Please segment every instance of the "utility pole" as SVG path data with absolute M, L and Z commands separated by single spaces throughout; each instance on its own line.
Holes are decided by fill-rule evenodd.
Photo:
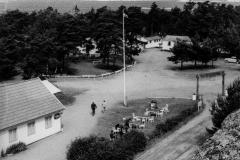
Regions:
M 125 73 L 126 71 L 125 56 L 125 16 L 126 16 L 124 12 L 124 8 L 123 10 L 123 27 L 122 25 L 123 29 L 123 76 L 124 80 L 123 78 L 124 83 L 123 81 L 124 91 L 124 98 L 123 96 L 124 100 L 124 106 L 127 106 L 126 91 L 126 77 Z
M 222 75 L 222 96 L 225 96 L 225 72 L 223 70 Z

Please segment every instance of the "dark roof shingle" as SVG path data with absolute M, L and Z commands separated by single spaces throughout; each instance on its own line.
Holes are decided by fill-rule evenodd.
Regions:
M 36 78 L 38 79 L 34 79 L 14 84 L 9 84 L 0 86 L 0 130 L 22 123 L 41 117 L 51 113 L 63 110 L 64 108 L 60 101 L 58 101 L 56 97 L 52 94 L 50 92 L 43 84 L 40 79 Z

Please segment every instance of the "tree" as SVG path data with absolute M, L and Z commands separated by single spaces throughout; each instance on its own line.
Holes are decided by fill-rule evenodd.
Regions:
M 168 56 L 168 60 L 173 62 L 177 64 L 180 63 L 181 65 L 181 70 L 183 67 L 183 63 L 186 62 L 190 61 L 191 59 L 190 60 L 191 50 L 191 45 L 184 42 L 178 41 L 174 47 L 173 47 L 171 51 L 173 54 L 173 56 L 169 57 Z
M 110 61 L 110 57 L 112 49 L 112 46 L 119 46 L 122 40 L 121 23 L 119 23 L 116 19 L 115 21 L 116 15 L 112 11 L 108 10 L 104 10 L 100 12 L 98 16 L 99 16 L 97 23 L 96 28 L 94 35 L 94 38 L 97 44 L 97 46 L 102 58 L 103 58 L 103 63 L 106 63 L 109 67 Z
M 159 19 L 158 20 L 159 9 L 156 3 L 157 2 L 153 2 L 151 6 L 151 9 L 148 14 L 148 19 L 149 17 L 148 21 L 149 29 L 149 34 L 152 35 L 155 33 L 156 33 L 157 29 L 154 28 L 157 28 Z
M 217 102 L 212 103 L 211 111 L 213 126 L 213 130 L 217 130 L 217 129 L 221 128 L 222 123 L 225 118 L 230 114 L 240 108 L 240 79 L 236 79 L 227 89 L 228 93 L 228 95 L 226 98 L 219 95 L 216 101 Z

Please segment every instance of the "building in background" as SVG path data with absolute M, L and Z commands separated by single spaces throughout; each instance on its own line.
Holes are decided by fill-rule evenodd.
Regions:
M 54 134 L 62 131 L 61 116 L 65 107 L 61 103 L 49 90 L 44 84 L 39 78 L 21 82 L 13 84 L 5 84 L 0 86 L 0 146 L 0 150 L 4 150 L 8 147 L 19 142 L 23 142 L 26 144 L 30 144 L 46 137 L 50 136 Z M 56 90 L 52 91 L 56 93 Z
M 186 42 L 187 43 L 191 43 L 191 39 L 187 36 L 180 36 L 169 35 L 165 36 L 162 40 L 161 45 L 161 49 L 166 51 L 170 51 L 178 41 Z
M 146 41 L 147 39 L 147 45 L 146 43 L 145 48 L 159 48 L 161 43 L 161 39 L 163 39 L 159 36 L 153 36 L 149 37 L 145 37 Z

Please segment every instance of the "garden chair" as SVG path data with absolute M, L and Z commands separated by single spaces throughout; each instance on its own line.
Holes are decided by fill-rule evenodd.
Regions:
M 132 113 L 133 120 L 136 121 L 140 121 L 142 120 L 138 117 L 140 116 L 136 116 L 135 113 Z
M 148 121 L 148 117 L 141 117 L 141 121 L 142 123 L 146 123 Z
M 156 113 L 157 117 L 161 117 L 162 118 L 164 114 L 164 112 L 162 111 L 157 111 Z
M 151 111 L 146 111 L 144 114 L 144 116 L 149 116 L 150 112 Z
M 149 117 L 148 121 L 152 123 L 154 122 L 154 117 L 152 116 L 153 117 Z
M 141 129 L 144 129 L 146 127 L 145 124 L 146 123 L 143 123 L 139 125 L 140 130 Z

